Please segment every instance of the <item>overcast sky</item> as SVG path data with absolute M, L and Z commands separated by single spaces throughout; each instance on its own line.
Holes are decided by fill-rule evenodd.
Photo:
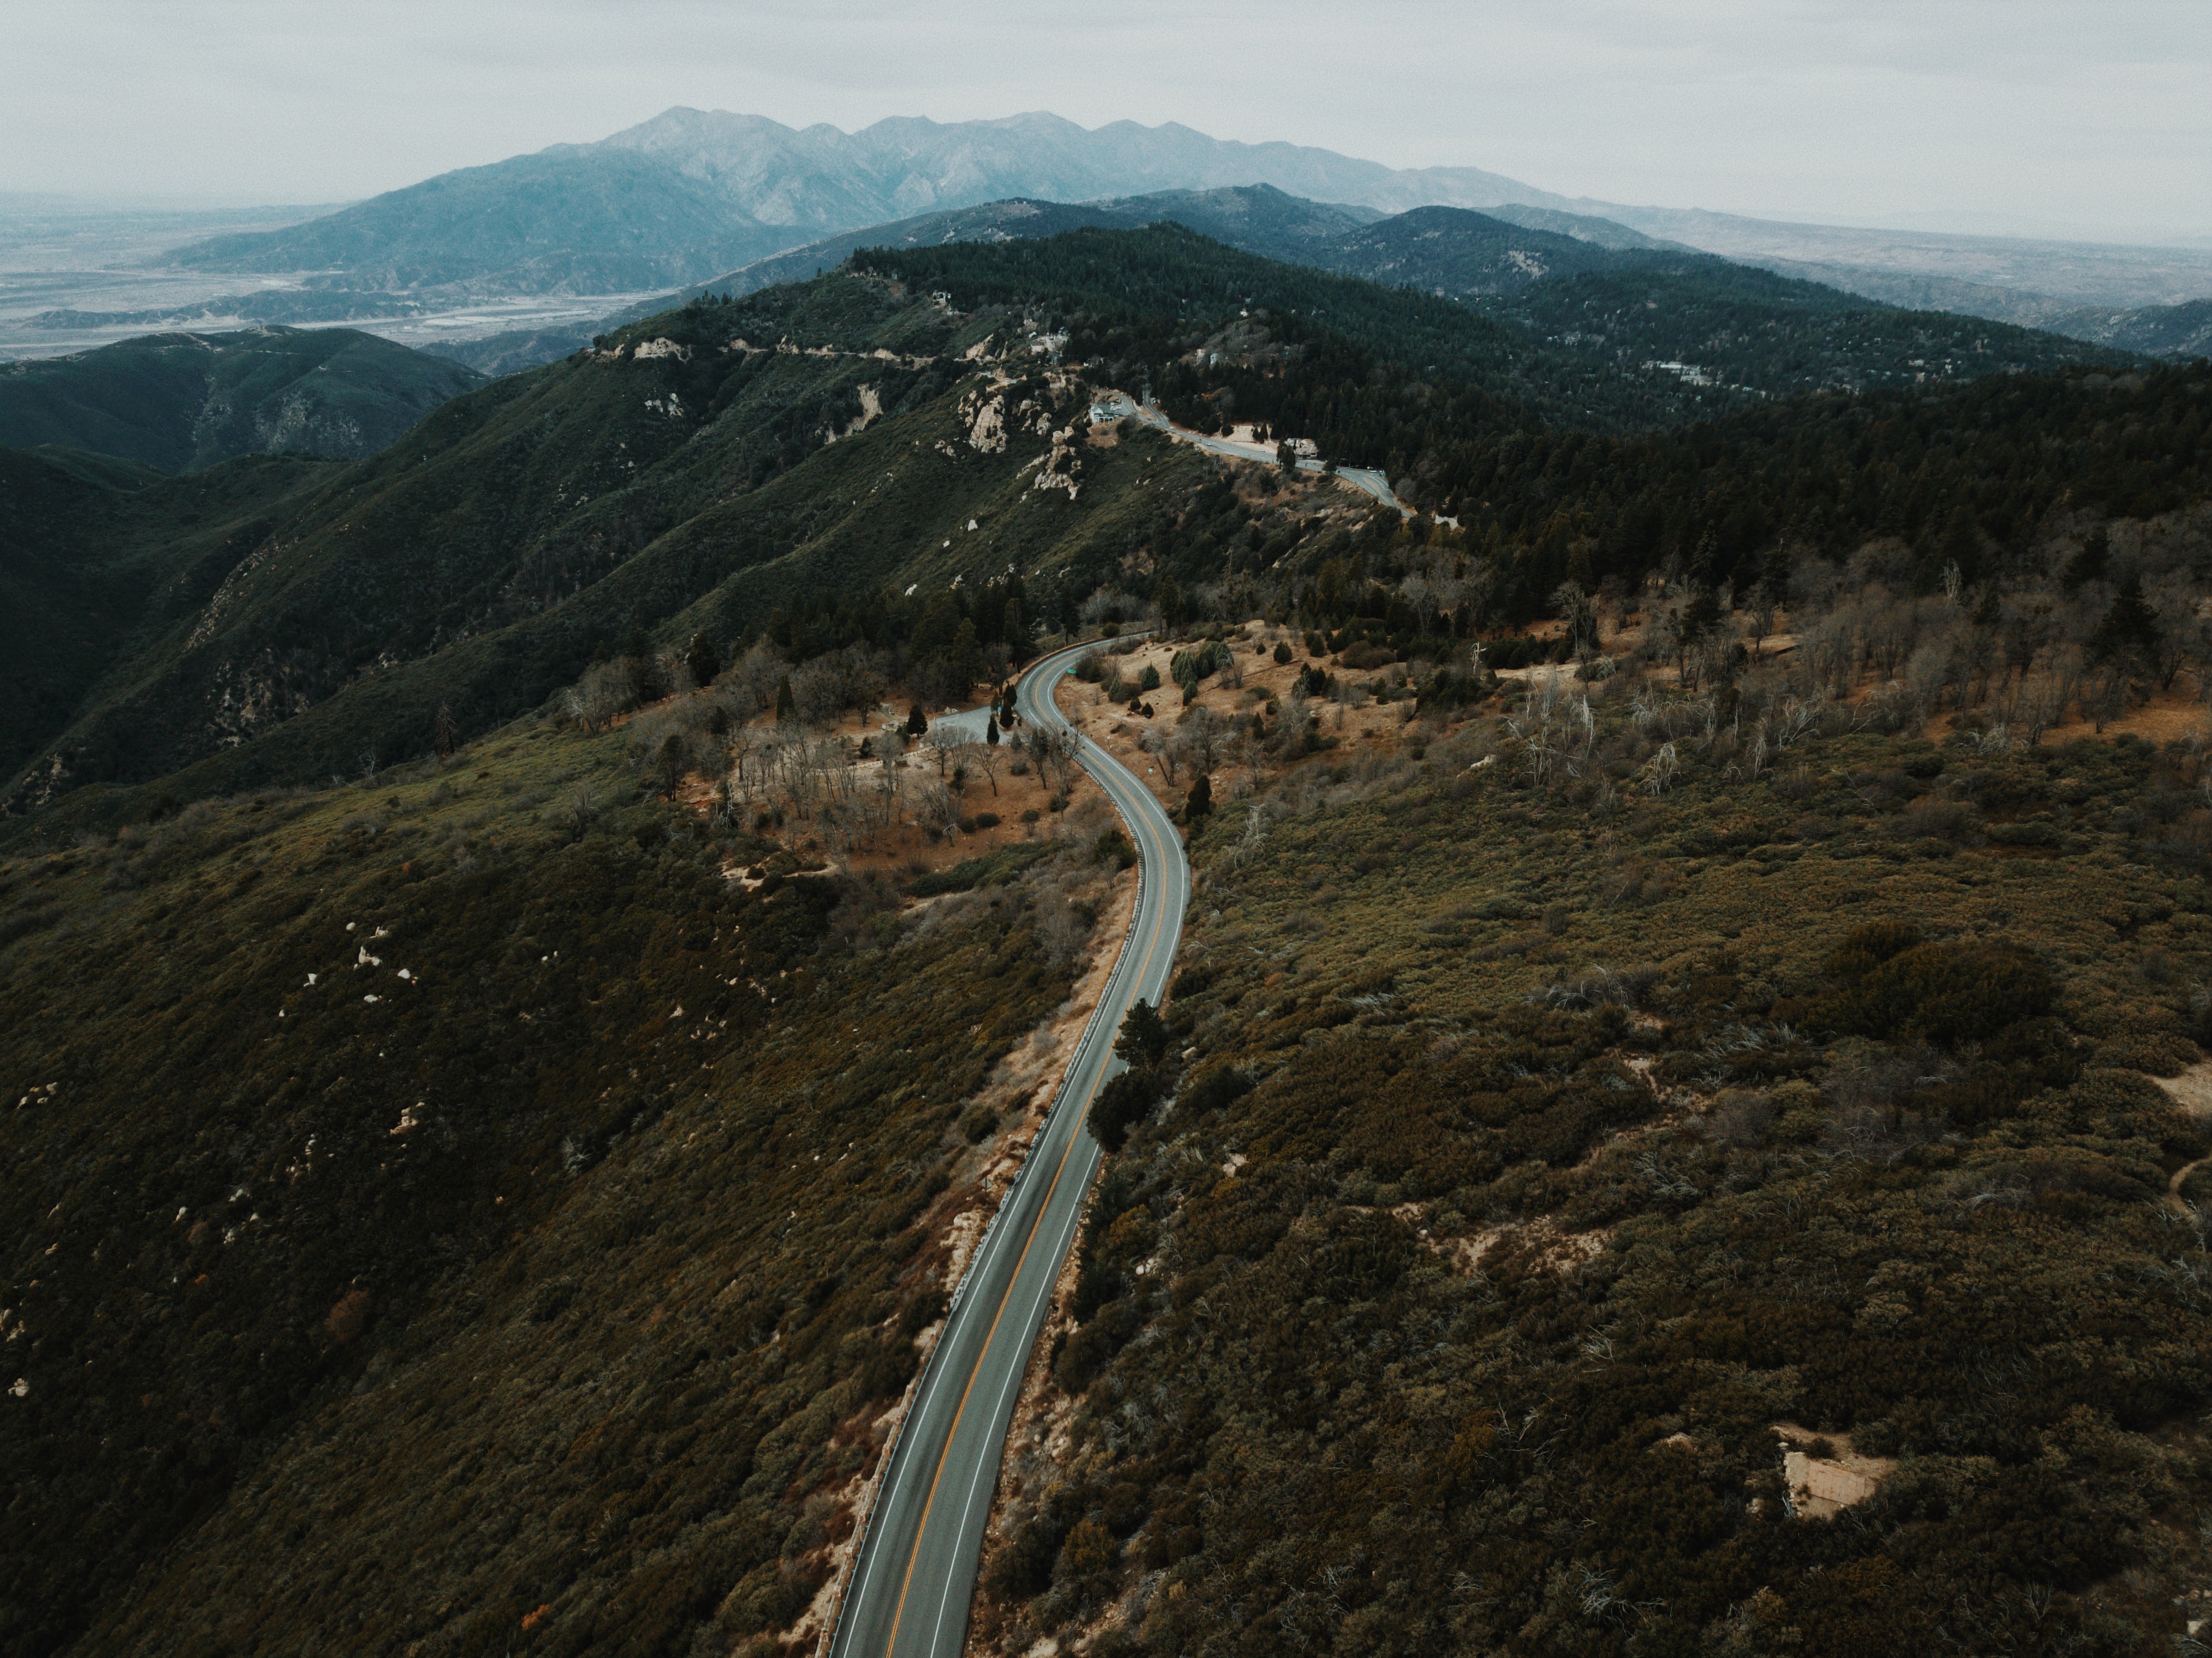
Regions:
M 558 142 L 592 140 L 681 103 L 854 128 L 895 113 L 951 120 L 1046 108 L 1083 123 L 1179 121 L 1220 137 L 1301 142 L 1396 165 L 1472 164 L 1569 195 L 1840 222 L 2157 239 L 2212 236 L 2212 0 L 1464 0 L 1459 4 L 1110 0 L 1080 6 L 872 0 L 9 0 L 0 123 L 0 190 L 225 203 L 342 201 Z

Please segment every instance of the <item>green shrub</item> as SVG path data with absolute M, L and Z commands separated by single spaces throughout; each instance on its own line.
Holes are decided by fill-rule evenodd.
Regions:
M 2025 950 L 2004 946 L 1938 943 L 1910 947 L 1868 971 L 1840 1004 L 1844 1026 L 1869 1035 L 1932 1041 L 1949 1044 L 1983 1040 L 2020 1021 L 2037 1018 L 2051 1011 L 2057 986 L 2045 966 Z
M 1118 827 L 1109 827 L 1100 833 L 1093 842 L 1091 859 L 1095 863 L 1112 863 L 1117 870 L 1127 870 L 1137 863 L 1136 852 L 1127 834 Z
M 1158 1072 L 1148 1068 L 1125 1071 L 1106 1084 L 1091 1104 L 1087 1119 L 1087 1128 L 1108 1152 L 1121 1151 L 1131 1131 L 1146 1119 L 1170 1090 L 1170 1081 Z
M 1247 1072 L 1229 1063 L 1217 1063 L 1203 1069 L 1187 1080 L 1176 1094 L 1177 1112 L 1196 1115 L 1221 1109 L 1251 1092 L 1255 1085 Z
M 1881 964 L 1923 942 L 1918 928 L 1905 921 L 1886 920 L 1862 926 L 1849 932 L 1829 957 L 1828 971 L 1836 976 L 1856 981 Z

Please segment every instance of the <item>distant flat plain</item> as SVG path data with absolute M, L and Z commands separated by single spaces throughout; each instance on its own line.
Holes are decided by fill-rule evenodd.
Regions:
M 221 302 L 258 292 L 303 288 L 319 273 L 244 274 L 179 269 L 166 264 L 167 252 L 204 237 L 276 228 L 333 211 L 337 204 L 194 210 L 99 206 L 65 198 L 0 194 L 0 361 L 64 355 L 148 333 L 179 329 L 230 331 L 262 320 Z M 455 308 L 411 314 L 330 319 L 327 325 L 349 325 L 416 348 L 509 331 L 590 322 L 653 296 L 639 293 L 498 296 Z M 53 313 L 91 313 L 58 322 Z

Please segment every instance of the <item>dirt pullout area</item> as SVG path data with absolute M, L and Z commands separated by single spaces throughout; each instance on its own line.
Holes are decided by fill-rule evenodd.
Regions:
M 1215 673 L 1200 684 L 1196 698 L 1187 701 L 1169 676 L 1169 665 L 1182 646 L 1142 641 L 1123 655 L 1113 654 L 1115 641 L 1099 641 L 1099 657 L 1133 686 L 1148 666 L 1158 671 L 1162 683 L 1142 696 L 1152 716 L 1129 714 L 1125 704 L 1110 703 L 1101 686 L 1064 675 L 1054 689 L 1054 701 L 1069 720 L 1115 756 L 1170 808 L 1182 806 L 1194 777 L 1188 767 L 1179 767 L 1171 780 L 1163 762 L 1142 746 L 1147 732 L 1170 737 L 1189 707 L 1204 706 L 1219 717 L 1249 719 L 1256 711 L 1287 701 L 1293 684 L 1310 660 L 1345 682 L 1388 679 L 1389 669 L 1370 674 L 1341 669 L 1339 658 L 1310 658 L 1300 634 L 1255 622 L 1231 633 L 1224 641 L 1236 659 L 1233 671 Z M 1322 717 L 1323 733 L 1345 739 L 1343 746 L 1394 748 L 1411 720 L 1413 704 L 1410 700 L 1358 707 L 1315 701 L 1309 712 Z M 1224 762 L 1212 773 L 1217 799 L 1231 789 L 1237 768 Z M 1291 661 L 1278 664 L 1273 653 L 1279 642 L 1291 647 Z
M 1850 1433 L 1839 1431 L 1820 1435 L 1791 1422 L 1775 1423 L 1774 1430 L 1782 1443 L 1784 1473 L 1792 1512 L 1798 1519 L 1828 1519 L 1874 1495 L 1899 1466 L 1897 1458 L 1870 1456 L 1855 1453 Z
M 947 1292 L 957 1284 L 1041 1129 L 1086 1023 L 1102 997 L 1133 916 L 1139 882 L 1132 872 L 1115 877 L 1108 904 L 1092 933 L 1085 973 L 1058 1010 L 1003 1059 L 961 1114 L 984 1104 L 1000 1119 L 1000 1126 L 963 1159 L 948 1189 L 924 1219 L 930 1238 L 908 1270 Z M 842 1424 L 834 1437 L 847 1443 L 865 1438 L 872 1448 L 868 1460 L 846 1485 L 826 1495 L 834 1509 L 827 1523 L 829 1578 L 786 1637 L 787 1650 L 828 1649 L 854 1559 L 889 1458 L 945 1326 L 940 1318 L 915 1337 L 920 1363 L 902 1396 L 888 1412 Z M 1072 1280 L 1066 1272 L 1055 1299 L 1055 1320 Z

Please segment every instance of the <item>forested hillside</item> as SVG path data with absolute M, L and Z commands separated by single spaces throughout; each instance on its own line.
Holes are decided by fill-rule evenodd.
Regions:
M 145 645 L 145 629 L 167 613 L 197 611 L 327 471 L 325 464 L 291 458 L 248 457 L 174 480 L 146 468 L 76 452 L 0 452 L 0 769 L 12 775 L 77 715 L 84 698 L 118 658 Z
M 427 749 L 439 708 L 473 731 L 535 706 L 634 627 L 678 647 L 703 628 L 726 646 L 760 628 L 777 606 L 1018 570 L 1037 616 L 1079 602 L 1131 552 L 1194 568 L 1184 528 L 1203 464 L 1140 434 L 1103 447 L 1086 440 L 1089 401 L 1103 386 L 1153 392 L 1176 417 L 1206 430 L 1243 421 L 1391 477 L 1404 499 L 1452 519 L 1486 565 L 1485 623 L 1528 620 L 1563 577 L 1631 581 L 1672 557 L 1747 590 L 1766 554 L 1899 533 L 1923 551 L 1923 583 L 1954 561 L 1966 574 L 2063 495 L 2143 514 L 2201 488 L 2201 375 L 1986 377 L 1959 388 L 1760 404 L 1718 428 L 1683 422 L 1739 395 L 1616 360 L 1595 345 L 1547 343 L 1454 302 L 1254 258 L 1173 227 L 870 255 L 883 275 L 842 273 L 727 304 L 702 301 L 619 331 L 594 350 L 447 403 L 403 445 L 330 477 L 264 530 L 216 591 L 161 589 L 92 687 L 39 690 L 46 707 L 74 696 L 66 732 L 12 796 L 20 809 L 90 783 L 143 781 L 191 765 L 185 792 L 327 776 Z M 1206 545 L 1242 537 L 1253 568 L 1279 559 L 1307 534 L 1302 520 L 1253 531 L 1243 508 Z
M 891 883 L 805 868 L 774 843 L 663 800 L 629 734 L 530 724 L 473 749 L 347 787 L 245 794 L 52 857 L 0 860 L 0 1074 L 7 1078 L 4 1291 L 9 1498 L 0 1527 L 0 1651 L 287 1652 L 325 1641 L 374 1650 L 506 1651 L 550 1600 L 577 1641 L 646 1653 L 734 1645 L 800 1613 L 853 1521 L 821 1495 L 850 1487 L 943 1308 L 960 1213 L 1030 1101 L 1004 1082 L 981 1116 L 977 1095 L 1004 1057 L 1039 1060 L 1116 868 L 1092 857 L 1098 809 L 1080 800 L 1019 879 L 902 920 Z
M 979 1650 L 1021 1653 L 1048 1636 L 1102 1653 L 1296 1650 L 1859 1655 L 1902 1636 L 1949 1651 L 2161 1651 L 2208 1599 L 2208 1366 L 2205 998 L 2212 944 L 2201 740 L 2031 743 L 1963 688 L 1945 739 L 1866 688 L 1879 671 L 1800 646 L 1698 689 L 1642 654 L 1606 676 L 1522 681 L 1472 720 L 1405 678 L 1289 647 L 1310 678 L 1274 714 L 1269 629 L 1224 639 L 1255 701 L 1203 684 L 1171 739 L 1224 803 L 1194 822 L 1194 919 L 1153 1060 L 1099 1129 L 1109 1147 L 1065 1317 L 1036 1363 L 987 1567 Z M 1879 628 L 1869 602 L 1846 591 L 1833 619 L 1808 595 L 1802 627 Z
M 1092 319 L 1070 349 L 1104 349 L 1103 331 L 1116 329 L 1150 355 L 1170 318 L 1182 325 L 1257 307 L 1323 329 L 1392 364 L 1401 398 L 1411 382 L 1479 386 L 1558 425 L 1620 432 L 1741 409 L 1764 398 L 1827 387 L 1968 380 L 1990 374 L 2090 363 L 2122 367 L 2132 359 L 2057 337 L 1942 313 L 1906 313 L 1715 260 L 1650 254 L 1600 255 L 1638 264 L 1609 276 L 1579 275 L 1531 282 L 1472 308 L 1434 294 L 1310 272 L 1241 254 L 1164 224 L 1131 237 L 1081 232 L 1038 243 L 987 248 L 967 245 L 865 254 L 860 263 L 915 283 L 949 287 L 974 301 L 1021 301 Z M 1267 393 L 1254 385 L 1240 394 L 1237 419 L 1266 418 Z M 1372 437 L 1352 460 L 1378 465 Z M 1304 430 L 1329 452 L 1339 452 L 1322 433 Z
M 455 363 L 350 330 L 266 327 L 232 333 L 152 335 L 66 357 L 20 361 L 0 367 L 0 447 L 52 446 L 89 451 L 171 471 L 190 470 L 251 453 L 295 453 L 352 459 L 375 453 L 442 403 L 480 382 L 478 374 Z
M 902 1400 L 1114 956 L 1136 856 L 1065 744 L 1000 720 L 1008 677 L 1050 639 L 1091 641 L 1064 701 L 1180 815 L 1195 875 L 1179 977 L 1091 1120 L 1109 1156 L 1010 1444 L 972 1635 L 974 1651 L 1855 1655 L 1902 1639 L 1937 1652 L 2168 1653 L 2212 1605 L 2206 1169 L 2212 1154 L 2212 814 L 2203 755 L 2212 516 L 2212 371 L 2099 355 L 1881 367 L 1942 342 L 1789 286 L 1672 267 L 1534 282 L 1481 307 L 1283 264 L 1163 227 L 874 252 L 821 278 L 670 311 L 448 402 L 367 459 L 244 456 L 181 476 L 72 452 L 0 453 L 8 817 L 0 823 L 0 1652 L 787 1654 L 815 1647 Z M 1630 361 L 1617 317 L 1663 279 L 1690 349 L 1785 380 L 1867 368 L 1855 389 L 1763 397 Z M 1322 472 L 1212 457 L 1136 420 L 1091 418 L 1109 389 L 1389 475 L 1407 513 Z
M 861 592 L 1005 571 L 1086 592 L 1158 513 L 1196 462 L 1172 451 L 1147 475 L 1147 447 L 1071 448 L 1086 408 L 1073 380 L 1017 341 L 1008 372 L 952 355 L 1019 324 L 994 312 L 971 318 L 842 276 L 759 297 L 744 307 L 695 307 L 626 331 L 605 349 L 449 403 L 395 450 L 325 477 L 229 571 L 219 590 L 163 592 L 137 635 L 82 703 L 54 764 L 24 786 L 39 799 L 94 781 L 148 780 L 202 762 L 180 784 L 191 791 L 325 777 L 428 749 L 441 707 L 472 732 L 537 706 L 634 629 L 657 629 L 680 646 L 704 627 L 720 641 L 757 629 L 776 606 L 825 591 Z

